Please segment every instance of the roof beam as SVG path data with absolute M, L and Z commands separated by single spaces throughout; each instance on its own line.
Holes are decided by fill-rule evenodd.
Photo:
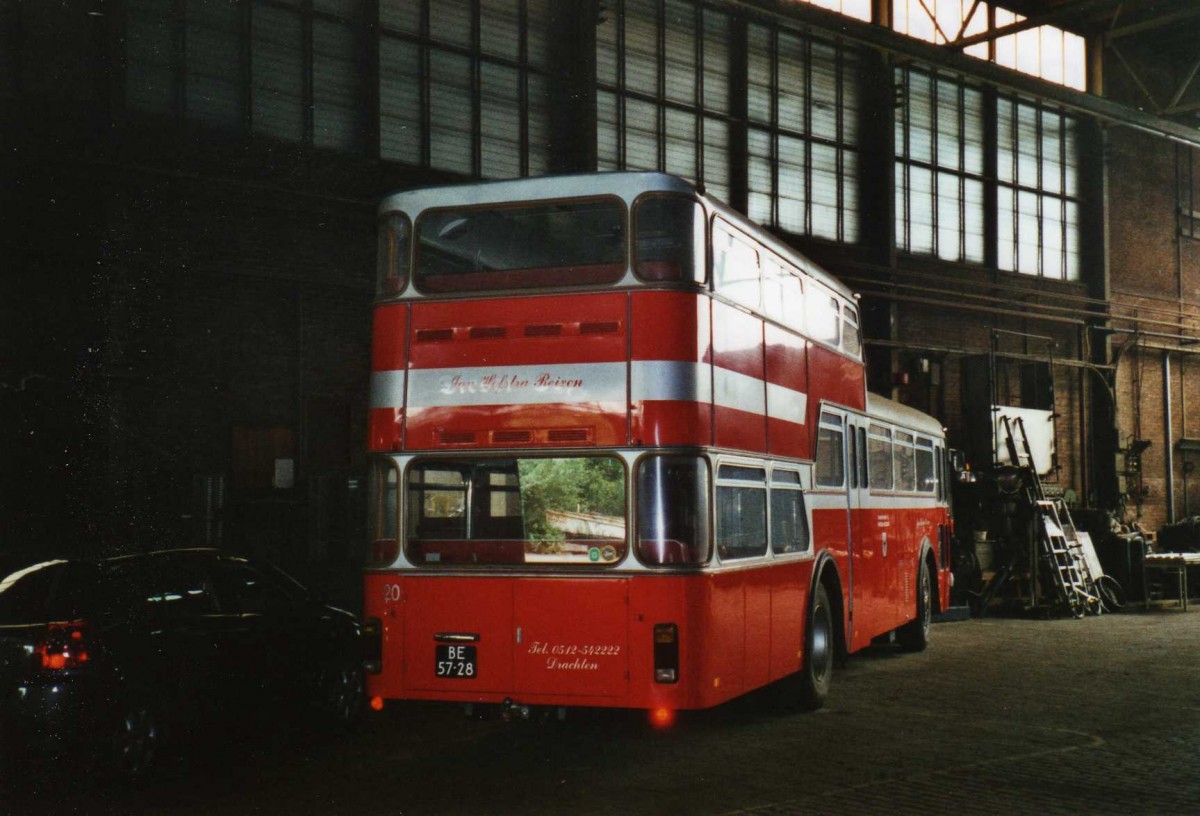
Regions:
M 1007 25 L 966 37 L 961 37 L 947 43 L 945 47 L 958 50 L 1042 26 L 1054 24 L 1066 20 L 1072 20 L 1083 14 L 1102 12 L 1122 5 L 1124 0 L 1077 0 L 1057 6 L 1050 10 Z
M 1173 25 L 1200 15 L 1200 5 L 1189 5 L 1189 7 L 1178 10 L 1172 13 L 1158 15 L 1143 21 L 1114 28 L 1104 33 L 1104 41 L 1106 45 L 1117 39 L 1142 33 Z

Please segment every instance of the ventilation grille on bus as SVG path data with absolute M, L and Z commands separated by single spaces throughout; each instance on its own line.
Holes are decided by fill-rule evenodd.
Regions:
M 589 322 L 580 324 L 580 334 L 597 334 L 616 333 L 619 329 L 619 323 L 616 321 L 608 322 Z
M 561 445 L 584 445 L 593 444 L 595 439 L 594 428 L 579 428 L 537 429 L 501 429 L 488 432 L 454 431 L 439 431 L 437 435 L 437 444 L 445 446 L 480 445 L 490 446 Z
M 555 443 L 583 443 L 590 442 L 592 438 L 591 429 L 583 428 L 577 428 L 575 429 L 556 429 L 548 431 L 547 436 L 547 441 Z
M 415 340 L 418 344 L 470 339 L 498 339 L 528 337 L 586 336 L 620 333 L 621 323 L 615 320 L 585 322 L 577 324 L 530 324 L 522 326 L 480 326 L 452 328 L 434 328 L 416 329 Z
M 454 335 L 453 329 L 424 329 L 416 331 L 416 339 L 418 343 L 437 342 L 452 340 Z
M 527 444 L 533 441 L 533 435 L 532 431 L 526 430 L 504 430 L 491 432 L 491 441 L 495 444 Z
M 505 337 L 507 332 L 505 327 L 501 326 L 488 326 L 486 327 L 472 327 L 469 332 L 469 336 L 473 339 L 484 339 L 501 338 Z
M 476 434 L 473 432 L 455 432 L 443 431 L 439 433 L 439 443 L 445 445 L 456 445 L 473 444 L 476 440 Z

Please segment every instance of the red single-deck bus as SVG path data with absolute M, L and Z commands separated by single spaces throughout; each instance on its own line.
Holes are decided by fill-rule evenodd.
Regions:
M 798 698 L 811 708 L 825 701 L 835 659 L 893 631 L 912 650 L 925 647 L 932 613 L 948 601 L 950 526 L 945 442 L 938 421 L 866 391 L 858 313 L 853 293 L 795 251 L 679 178 L 657 173 L 604 173 L 441 187 L 395 194 L 381 204 L 379 287 L 374 317 L 369 430 L 372 551 L 365 574 L 365 611 L 380 630 L 379 659 L 368 668 L 371 698 L 495 703 L 523 713 L 531 707 L 610 706 L 664 712 L 708 707 L 796 674 Z

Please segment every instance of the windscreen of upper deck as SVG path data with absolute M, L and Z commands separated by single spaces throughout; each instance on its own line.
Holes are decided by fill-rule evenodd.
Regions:
M 419 215 L 415 231 L 415 287 L 429 294 L 605 284 L 619 280 L 625 272 L 627 253 L 625 205 L 618 197 L 551 202 L 519 203 L 431 210 Z

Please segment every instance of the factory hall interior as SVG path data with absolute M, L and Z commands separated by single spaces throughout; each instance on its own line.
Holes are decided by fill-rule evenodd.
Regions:
M 1188 2 L 690 2 L 386 1 L 0 3 L 0 102 L 5 112 L 1 410 L 5 435 L 0 550 L 13 561 L 36 555 L 48 539 L 83 550 L 165 538 L 259 552 L 307 575 L 353 574 L 362 560 L 368 369 L 377 201 L 395 190 L 464 181 L 618 170 L 661 170 L 691 181 L 825 267 L 859 294 L 869 389 L 936 416 L 981 479 L 1005 456 L 994 426 L 995 405 L 1047 411 L 1045 486 L 1087 515 L 1095 535 L 1108 526 L 1150 539 L 1200 513 L 1200 360 L 1200 250 L 1197 202 L 1200 93 L 1192 44 L 1200 17 Z

